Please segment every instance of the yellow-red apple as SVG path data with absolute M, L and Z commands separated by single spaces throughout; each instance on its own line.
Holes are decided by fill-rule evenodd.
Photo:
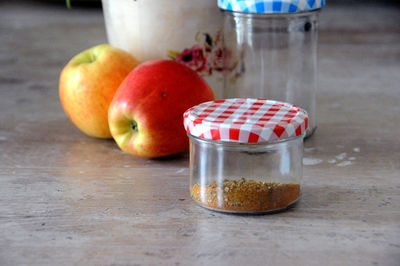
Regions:
M 196 72 L 185 66 L 170 60 L 156 60 L 143 63 L 134 69 L 121 84 L 114 97 L 109 109 L 109 124 L 112 135 L 120 148 L 124 151 L 140 157 L 153 158 L 165 156 L 183 152 L 188 149 L 188 140 L 182 119 L 183 113 L 189 108 L 200 103 L 214 99 L 214 95 L 210 87 Z
M 108 109 L 114 95 L 119 86 L 124 79 L 139 63 L 134 57 L 127 52 L 111 46 L 107 44 L 103 44 L 91 48 L 82 52 L 71 59 L 61 72 L 59 83 L 59 94 L 62 105 L 66 113 L 75 125 L 86 134 L 93 137 L 104 138 L 111 138 L 108 122 Z

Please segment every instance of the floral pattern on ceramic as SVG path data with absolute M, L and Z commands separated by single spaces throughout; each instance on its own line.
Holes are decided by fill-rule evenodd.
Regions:
M 233 60 L 231 51 L 223 46 L 221 32 L 219 31 L 214 38 L 210 34 L 198 32 L 196 35 L 195 39 L 197 43 L 192 46 L 181 51 L 171 50 L 167 52 L 169 58 L 186 66 L 197 72 L 202 76 L 211 76 L 215 72 L 223 72 L 225 69 L 231 71 L 237 66 L 237 60 Z

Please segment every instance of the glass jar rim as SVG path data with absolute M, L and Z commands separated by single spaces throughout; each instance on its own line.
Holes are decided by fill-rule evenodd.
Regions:
M 235 147 L 244 146 L 249 146 L 254 147 L 261 146 L 265 146 L 278 144 L 288 142 L 295 140 L 300 139 L 300 138 L 304 140 L 305 136 L 306 136 L 306 132 L 304 132 L 304 133 L 298 136 L 296 136 L 284 139 L 280 139 L 275 141 L 264 142 L 250 143 L 237 142 L 229 141 L 214 140 L 202 138 L 192 135 L 189 133 L 187 133 L 189 139 L 193 139 L 200 142 L 212 143 L 213 144 L 223 146 L 237 146 Z

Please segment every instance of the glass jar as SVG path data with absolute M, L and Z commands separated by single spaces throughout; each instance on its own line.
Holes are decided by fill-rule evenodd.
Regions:
M 266 213 L 286 209 L 298 201 L 300 194 L 302 175 L 303 141 L 308 124 L 308 118 L 305 111 L 290 104 L 260 99 L 227 99 L 200 104 L 186 111 L 184 118 L 184 122 L 190 141 L 190 193 L 195 202 L 204 207 L 217 211 L 239 213 Z
M 307 132 L 307 136 L 311 135 L 316 128 L 316 120 L 315 116 L 317 81 L 318 15 L 320 8 L 324 5 L 324 1 L 311 1 L 305 0 L 295 1 L 249 0 L 245 2 L 238 0 L 219 0 L 219 7 L 223 10 L 224 18 L 223 34 L 224 46 L 228 51 L 225 62 L 224 88 L 223 93 L 223 98 L 245 97 L 273 99 L 295 104 L 308 111 L 310 122 L 310 126 Z
M 215 0 L 200 0 L 193 5 L 193 1 L 181 0 L 102 0 L 107 36 L 110 44 L 125 50 L 129 52 L 141 61 L 157 59 L 170 59 L 186 65 L 201 75 L 208 83 L 213 90 L 216 97 L 221 99 L 223 86 L 223 63 L 221 51 L 222 47 L 222 15 Z

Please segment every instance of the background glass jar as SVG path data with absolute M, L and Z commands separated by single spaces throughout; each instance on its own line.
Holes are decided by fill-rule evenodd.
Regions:
M 211 209 L 226 212 L 249 213 L 263 213 L 285 209 L 297 201 L 300 196 L 302 173 L 303 141 L 308 125 L 307 113 L 303 110 L 290 104 L 264 99 L 243 99 L 238 98 L 207 102 L 193 107 L 186 111 L 184 115 L 184 124 L 190 140 L 190 187 L 191 197 L 202 206 Z
M 316 112 L 317 66 L 318 28 L 318 18 L 319 8 L 324 5 L 324 1 L 314 1 L 314 6 L 306 5 L 300 7 L 302 1 L 291 1 L 298 4 L 297 8 L 288 9 L 278 8 L 273 9 L 273 5 L 270 0 L 255 0 L 247 2 L 264 3 L 266 8 L 261 9 L 239 6 L 228 6 L 227 3 L 240 2 L 236 0 L 219 0 L 219 6 L 223 9 L 224 19 L 223 33 L 224 45 L 227 50 L 226 54 L 223 98 L 243 97 L 264 98 L 277 100 L 295 104 L 307 110 L 310 120 L 310 126 L 307 132 L 307 137 L 316 129 Z M 271 7 L 270 11 L 267 6 Z

